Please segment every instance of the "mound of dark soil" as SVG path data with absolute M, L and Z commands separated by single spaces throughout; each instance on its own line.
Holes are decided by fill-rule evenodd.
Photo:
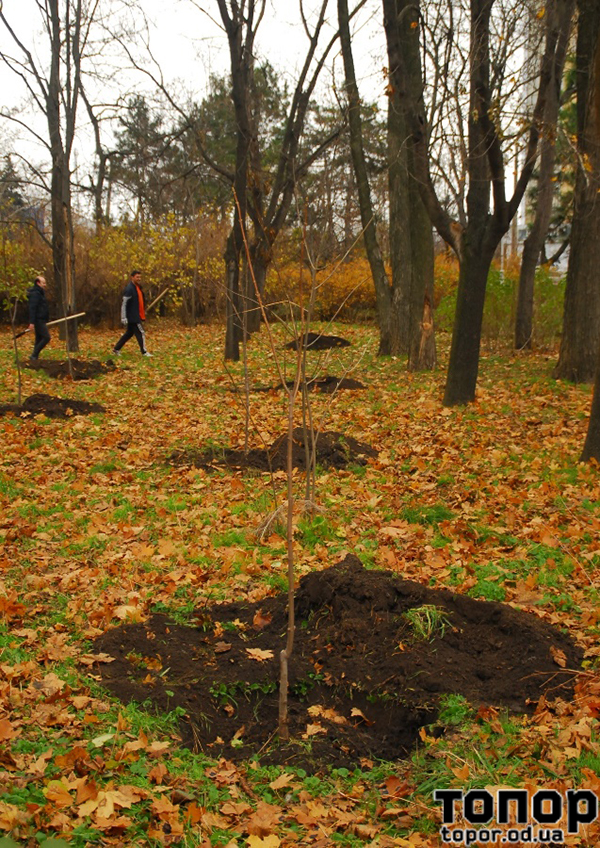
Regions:
M 314 390 L 330 394 L 344 389 L 349 390 L 359 389 L 361 390 L 367 388 L 364 384 L 357 380 L 350 378 L 339 377 L 332 375 L 325 375 L 327 376 L 307 380 L 307 388 L 312 391 Z M 252 386 L 251 392 L 276 392 L 283 388 L 283 383 L 273 386 Z M 294 381 L 287 381 L 286 387 L 290 388 L 294 386 Z M 239 392 L 244 391 L 236 387 L 230 389 L 235 392 Z
M 345 389 L 349 390 L 356 389 L 366 389 L 365 385 L 358 381 L 352 378 L 342 378 L 331 375 L 327 375 L 323 377 L 313 379 L 307 381 L 307 386 L 309 390 L 315 390 L 320 392 L 332 394 L 341 389 Z M 294 384 L 293 381 L 288 381 L 286 385 L 291 388 Z M 281 388 L 281 383 L 278 387 Z
M 262 762 L 291 763 L 315 770 L 329 765 L 351 767 L 364 759 L 404 757 L 417 738 L 420 727 L 435 722 L 441 694 L 460 693 L 475 707 L 485 704 L 521 712 L 532 711 L 541 695 L 571 699 L 573 678 L 583 656 L 568 637 L 532 615 L 501 604 L 478 601 L 443 590 L 432 590 L 386 571 L 367 571 L 352 554 L 338 565 L 303 577 L 296 592 L 296 629 L 293 656 L 290 664 L 289 717 L 292 741 L 277 743 L 279 654 L 286 640 L 287 594 L 269 598 L 257 603 L 231 603 L 197 610 L 196 627 L 185 627 L 157 615 L 142 623 L 125 624 L 98 637 L 94 649 L 115 659 L 96 665 L 105 686 L 123 701 L 150 702 L 159 712 L 182 708 L 181 731 L 184 744 L 211 756 L 238 759 L 259 755 Z M 442 613 L 442 623 L 429 639 L 421 638 L 406 614 L 432 615 L 431 607 Z
M 104 407 L 97 403 L 61 398 L 45 394 L 39 393 L 29 396 L 20 407 L 16 404 L 0 404 L 0 415 L 13 414 L 18 416 L 24 413 L 31 415 L 43 414 L 50 418 L 64 419 L 76 415 L 86 415 L 96 412 L 105 412 Z
M 178 449 L 170 455 L 169 462 L 174 465 L 189 465 L 202 468 L 221 467 L 258 469 L 262 471 L 287 469 L 287 433 L 276 439 L 268 449 L 253 448 L 246 453 L 241 449 L 226 448 L 220 449 L 211 447 L 203 451 L 192 449 Z M 350 463 L 365 465 L 369 457 L 377 456 L 377 450 L 351 437 L 335 432 L 321 432 L 317 439 L 317 463 L 323 467 L 344 468 Z M 306 454 L 303 429 L 295 428 L 293 435 L 293 466 L 302 469 L 306 468 Z
M 105 362 L 94 360 L 87 361 L 75 359 L 71 359 L 74 380 L 85 380 L 94 378 L 102 374 L 116 370 L 116 366 L 112 360 Z M 40 359 L 35 361 L 30 360 L 25 363 L 25 367 L 35 370 L 39 370 L 43 371 L 53 378 L 63 379 L 70 378 L 71 374 L 68 361 L 47 359 Z
M 306 350 L 322 350 L 352 346 L 350 342 L 342 337 L 331 335 L 327 335 L 310 332 L 308 332 L 285 345 L 285 349 L 293 350 L 297 350 L 306 346 Z

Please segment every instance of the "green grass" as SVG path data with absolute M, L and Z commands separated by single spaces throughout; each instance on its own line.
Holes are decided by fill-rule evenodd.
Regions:
M 403 614 L 403 618 L 408 622 L 414 639 L 425 641 L 431 641 L 436 638 L 442 638 L 447 629 L 451 627 L 451 619 L 447 612 L 433 605 L 423 605 L 419 607 L 412 608 Z
M 406 521 L 413 524 L 422 524 L 434 526 L 441 522 L 450 521 L 455 517 L 453 512 L 444 504 L 439 503 L 432 506 L 413 506 L 404 508 L 401 513 L 401 517 Z

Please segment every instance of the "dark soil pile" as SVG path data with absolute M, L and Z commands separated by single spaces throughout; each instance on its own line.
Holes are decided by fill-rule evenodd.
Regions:
M 101 404 L 77 400 L 61 398 L 45 394 L 39 393 L 26 398 L 21 406 L 14 404 L 0 404 L 0 415 L 13 414 L 19 416 L 23 414 L 35 415 L 42 414 L 50 418 L 65 419 L 75 415 L 87 415 L 96 412 L 104 412 L 105 408 Z
M 351 390 L 356 389 L 366 389 L 365 385 L 358 381 L 352 378 L 342 378 L 331 375 L 327 375 L 323 377 L 312 379 L 307 381 L 307 389 L 330 394 L 334 393 L 341 389 Z M 286 385 L 291 388 L 294 384 L 290 380 Z M 277 388 L 282 388 L 281 383 Z
M 328 765 L 349 767 L 374 758 L 390 760 L 405 756 L 417 738 L 420 727 L 435 722 L 441 694 L 460 693 L 475 707 L 485 704 L 521 712 L 532 711 L 541 695 L 571 699 L 573 678 L 583 656 L 568 637 L 532 615 L 501 604 L 478 601 L 443 590 L 432 590 L 386 571 L 369 571 L 351 554 L 338 565 L 303 577 L 297 590 L 295 646 L 290 667 L 289 719 L 292 741 L 277 743 L 279 653 L 286 643 L 287 594 L 269 598 L 257 603 L 231 603 L 197 610 L 195 627 L 182 626 L 157 615 L 142 623 L 125 624 L 100 636 L 94 649 L 115 659 L 96 665 L 105 686 L 123 701 L 150 702 L 158 712 L 182 708 L 181 729 L 183 744 L 211 755 L 237 759 L 258 755 L 263 763 L 292 763 L 315 771 Z M 422 615 L 433 607 L 442 612 L 445 628 L 439 627 L 430 639 L 421 638 L 405 614 Z
M 74 380 L 86 380 L 94 378 L 102 374 L 117 370 L 113 360 L 109 360 L 105 363 L 97 360 L 91 360 L 87 361 L 75 359 L 71 359 Z M 53 378 L 64 379 L 69 379 L 71 375 L 68 361 L 47 359 L 41 359 L 34 361 L 29 360 L 24 366 L 33 370 L 39 370 L 43 371 Z
M 253 448 L 246 453 L 241 449 L 226 448 L 220 449 L 212 447 L 204 450 L 186 449 L 178 449 L 169 456 L 169 463 L 175 465 L 190 465 L 201 468 L 224 467 L 244 469 L 249 468 L 265 471 L 285 470 L 287 466 L 287 433 L 276 439 L 269 448 L 263 449 Z M 365 465 L 369 457 L 377 457 L 377 451 L 368 445 L 348 436 L 335 432 L 323 432 L 318 435 L 316 449 L 316 461 L 320 466 L 330 468 L 344 468 L 350 463 Z M 293 466 L 302 469 L 306 467 L 306 454 L 303 429 L 295 428 L 293 435 Z
M 366 388 L 364 384 L 357 380 L 350 378 L 339 377 L 332 375 L 326 375 L 323 377 L 306 380 L 308 390 L 331 394 L 341 390 L 362 390 Z M 251 387 L 251 392 L 275 392 L 283 389 L 283 383 L 273 386 L 264 385 Z M 286 387 L 290 388 L 294 386 L 294 381 L 287 381 Z M 244 390 L 234 386 L 231 390 L 238 393 Z
M 285 349 L 294 350 L 305 347 L 309 350 L 322 350 L 352 346 L 350 342 L 342 337 L 332 335 L 326 335 L 310 332 L 308 332 L 285 345 Z

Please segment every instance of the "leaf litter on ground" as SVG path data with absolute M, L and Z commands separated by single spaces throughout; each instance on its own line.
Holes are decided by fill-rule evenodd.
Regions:
M 282 771 L 250 761 L 193 757 L 181 749 L 177 714 L 159 719 L 110 699 L 87 660 L 93 640 L 124 622 L 142 622 L 159 613 L 198 623 L 216 601 L 257 603 L 276 595 L 285 585 L 285 541 L 276 529 L 259 545 L 252 532 L 268 509 L 269 477 L 166 465 L 170 452 L 219 442 L 231 449 L 244 448 L 244 398 L 229 395 L 221 366 L 221 330 L 215 326 L 191 330 L 159 324 L 150 327 L 157 358 L 142 362 L 129 352 L 114 370 L 90 382 L 60 383 L 63 398 L 102 405 L 106 412 L 52 421 L 42 416 L 0 418 L 3 449 L 0 459 L 0 831 L 25 845 L 41 832 L 84 846 L 89 831 L 110 845 L 141 839 L 174 845 L 186 834 L 224 844 L 253 839 L 326 845 L 339 833 L 366 844 L 436 846 L 440 812 L 430 796 L 435 785 L 511 784 L 562 789 L 575 785 L 598 791 L 600 754 L 596 726 L 600 705 L 598 618 L 600 486 L 597 466 L 578 464 L 590 402 L 589 389 L 551 381 L 552 359 L 541 355 L 483 358 L 477 400 L 471 407 L 448 410 L 441 407 L 444 373 L 408 374 L 401 361 L 377 360 L 375 332 L 355 326 L 339 330 L 353 347 L 333 351 L 325 372 L 344 374 L 360 346 L 371 351 L 355 374 L 368 390 L 312 399 L 329 430 L 348 434 L 379 452 L 361 469 L 319 470 L 317 491 L 328 520 L 318 533 L 295 538 L 299 577 L 330 566 L 351 551 L 366 564 L 431 587 L 513 605 L 570 634 L 585 653 L 572 700 L 541 697 L 533 714 L 509 719 L 500 711 L 474 704 L 475 719 L 440 736 L 424 726 L 418 754 L 392 764 L 364 761 L 357 772 L 342 769 L 308 780 L 300 770 L 287 787 L 270 788 Z M 252 399 L 253 432 L 274 441 L 286 417 L 283 395 L 267 393 Z M 16 377 L 9 343 L 1 351 L 0 398 L 8 404 L 16 399 Z M 261 339 L 250 349 L 250 367 L 257 383 L 274 383 L 266 345 Z M 101 360 L 112 339 L 110 333 L 86 332 L 80 342 L 91 360 Z M 26 372 L 26 395 L 48 391 L 46 375 Z M 387 789 L 391 777 L 406 787 L 399 798 Z M 579 844 L 598 844 L 593 826 Z M 286 484 L 280 475 L 274 482 L 281 498 Z

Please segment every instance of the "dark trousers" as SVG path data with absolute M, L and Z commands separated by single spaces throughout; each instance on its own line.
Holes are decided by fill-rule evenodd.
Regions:
M 42 349 L 49 343 L 51 338 L 45 322 L 43 321 L 36 321 L 34 325 L 35 329 L 35 344 L 31 355 L 31 359 L 37 359 Z
M 146 353 L 145 340 L 145 335 L 143 325 L 140 321 L 139 323 L 128 323 L 126 331 L 115 345 L 113 350 L 119 351 L 129 339 L 135 336 L 138 342 L 142 354 Z

